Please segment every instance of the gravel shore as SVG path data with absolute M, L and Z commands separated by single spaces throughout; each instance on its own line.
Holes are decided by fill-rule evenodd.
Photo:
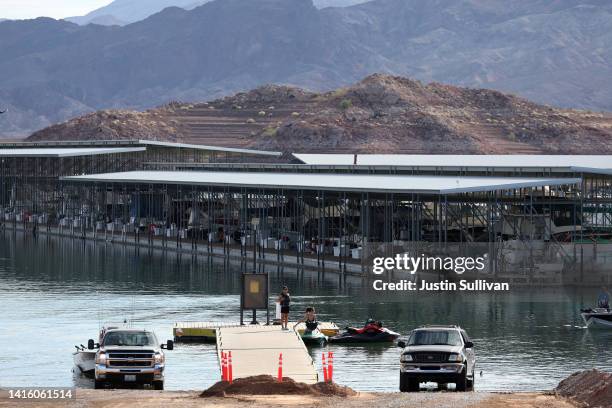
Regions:
M 574 408 L 572 404 L 555 396 L 542 393 L 510 393 L 506 394 L 481 392 L 462 393 L 446 392 L 425 392 L 408 394 L 396 393 L 361 393 L 356 396 L 344 398 L 340 397 L 286 396 L 236 396 L 221 398 L 200 398 L 200 392 L 186 392 L 135 390 L 84 390 L 78 389 L 76 399 L 63 401 L 21 401 L 9 400 L 0 396 L 0 408 L 22 406 L 58 408 L 88 407 L 97 408 L 124 408 L 131 407 L 148 408 L 199 407 L 232 408 L 253 408 L 253 406 L 282 407 L 358 408 L 375 405 L 379 408 L 420 407 L 425 408 L 465 408 L 469 407 L 496 408 L 516 407 L 521 408 Z

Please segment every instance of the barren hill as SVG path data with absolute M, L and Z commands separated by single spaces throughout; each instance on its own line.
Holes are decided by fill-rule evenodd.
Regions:
M 435 83 L 425 84 L 405 78 L 375 74 L 354 85 L 324 93 L 315 93 L 292 87 L 269 85 L 247 92 L 205 103 L 192 104 L 176 102 L 142 113 L 126 111 L 101 111 L 41 130 L 31 135 L 29 140 L 64 140 L 87 139 L 143 138 L 233 147 L 245 147 L 273 150 L 311 152 L 444 153 L 490 153 L 505 154 L 532 153 L 591 154 L 612 153 L 612 114 L 559 109 L 537 104 L 515 96 L 491 90 L 464 88 Z

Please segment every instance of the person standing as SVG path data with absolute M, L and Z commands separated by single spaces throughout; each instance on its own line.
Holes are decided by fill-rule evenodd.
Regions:
M 607 288 L 606 287 L 602 287 L 602 289 L 598 297 L 597 306 L 599 308 L 609 309 L 610 307 L 609 303 L 610 301 L 610 293 L 609 293 Z
M 291 300 L 288 288 L 287 286 L 283 286 L 282 290 L 278 297 L 277 301 L 280 303 L 281 309 L 281 320 L 282 330 L 289 330 L 287 326 L 288 326 L 288 321 L 290 310 L 290 304 Z

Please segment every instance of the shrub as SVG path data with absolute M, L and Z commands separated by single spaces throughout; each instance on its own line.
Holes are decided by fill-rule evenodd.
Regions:
M 262 136 L 267 137 L 275 137 L 277 134 L 278 128 L 274 127 L 266 127 L 262 133 Z
M 352 101 L 349 99 L 343 99 L 340 103 L 340 107 L 342 110 L 346 110 L 352 107 Z

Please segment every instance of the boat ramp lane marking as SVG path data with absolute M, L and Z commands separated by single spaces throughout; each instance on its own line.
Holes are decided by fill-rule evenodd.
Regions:
M 283 376 L 291 378 L 296 381 L 311 384 L 318 382 L 318 374 L 311 357 L 299 334 L 291 330 L 283 331 L 280 326 L 241 326 L 237 327 L 220 327 L 217 331 L 217 352 L 220 363 L 221 353 L 231 351 L 233 363 L 233 379 L 259 375 L 269 375 L 276 377 L 278 369 L 279 354 L 283 353 Z

